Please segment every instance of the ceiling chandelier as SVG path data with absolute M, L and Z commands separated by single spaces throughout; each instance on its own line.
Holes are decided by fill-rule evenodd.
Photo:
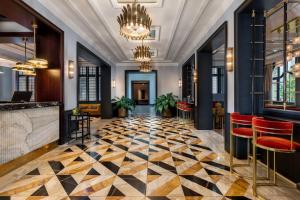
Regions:
M 145 38 L 149 35 L 150 29 L 152 22 L 151 18 L 149 16 L 145 7 L 140 5 L 141 4 L 137 4 L 137 0 L 134 0 L 133 4 L 125 6 L 123 7 L 122 12 L 117 18 L 117 20 L 120 26 L 120 34 L 126 38 L 129 39 L 136 40 L 140 40 Z
M 151 72 L 152 71 L 152 67 L 150 63 L 151 62 L 142 62 L 140 66 L 140 70 L 138 71 L 145 73 Z
M 25 44 L 24 47 L 25 54 L 24 52 L 25 60 L 24 62 L 20 62 L 16 63 L 16 66 L 11 69 L 17 71 L 24 73 L 22 74 L 30 76 L 35 76 L 36 74 L 34 68 L 31 63 L 27 62 L 27 38 L 23 38 L 24 44 Z
M 39 27 L 35 24 L 33 24 L 34 36 L 34 56 L 33 58 L 28 60 L 29 61 L 27 62 L 32 64 L 34 68 L 41 69 L 49 68 L 48 67 L 48 61 L 44 59 L 38 58 L 36 56 L 36 29 Z
M 149 46 L 145 46 L 142 44 L 141 46 L 137 46 L 134 53 L 134 59 L 138 62 L 150 62 L 151 60 L 151 55 L 150 48 Z

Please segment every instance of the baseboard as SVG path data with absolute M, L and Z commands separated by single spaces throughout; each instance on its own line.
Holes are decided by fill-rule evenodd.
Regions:
M 20 167 L 41 156 L 47 153 L 52 150 L 58 146 L 58 141 L 55 141 L 51 143 L 43 146 L 35 150 L 17 158 L 4 164 L 0 165 L 0 177 L 1 177 Z
M 278 172 L 276 170 L 276 175 L 282 179 L 289 183 L 299 190 L 300 183 L 298 183 L 298 184 L 287 178 Z M 262 166 L 267 169 L 267 165 L 260 161 L 258 161 L 256 162 Z M 273 173 L 273 169 L 270 169 L 270 173 L 272 174 Z

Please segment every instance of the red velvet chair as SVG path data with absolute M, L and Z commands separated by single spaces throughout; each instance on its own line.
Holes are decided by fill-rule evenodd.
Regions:
M 287 153 L 293 153 L 300 148 L 300 144 L 293 141 L 293 123 L 289 122 L 273 121 L 266 120 L 262 118 L 254 118 L 252 123 L 253 129 L 253 158 L 254 162 L 253 167 L 253 193 L 256 197 L 257 193 L 257 186 L 261 185 L 276 185 L 276 152 Z M 274 152 L 273 177 L 273 184 L 271 182 L 267 183 L 257 183 L 257 163 L 256 150 L 258 147 L 267 151 L 267 154 L 268 178 L 270 173 L 269 152 L 270 151 Z
M 253 137 L 252 123 L 252 119 L 255 117 L 251 115 L 241 115 L 240 113 L 234 112 L 236 113 L 231 113 L 230 120 L 230 169 L 231 173 L 237 173 L 234 168 L 237 167 L 249 166 L 250 164 L 250 159 L 249 157 L 251 152 L 250 151 L 251 140 Z M 247 149 L 247 154 L 248 164 L 234 164 L 233 159 L 234 155 L 234 137 L 245 138 L 246 138 L 248 142 Z
M 189 104 L 185 102 L 177 102 L 177 119 L 181 116 L 182 118 L 187 120 L 191 120 L 192 114 L 192 110 L 193 110 L 190 104 Z

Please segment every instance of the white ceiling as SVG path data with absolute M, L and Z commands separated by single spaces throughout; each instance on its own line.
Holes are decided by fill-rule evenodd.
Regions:
M 194 46 L 187 46 L 187 42 L 196 38 L 198 29 L 195 29 L 199 22 L 203 22 L 212 23 L 218 19 L 235 0 L 146 0 L 142 0 L 144 5 L 153 21 L 152 25 L 160 28 L 159 41 L 145 41 L 152 49 L 157 51 L 157 57 L 152 59 L 157 63 L 175 65 L 180 62 L 184 53 L 194 48 Z M 130 0 L 40 0 L 38 1 L 56 16 L 66 23 L 69 27 L 83 38 L 88 38 L 92 41 L 96 49 L 100 49 L 102 54 L 109 60 L 119 66 L 128 64 L 132 64 L 132 49 L 142 42 L 133 41 L 129 41 L 119 35 L 119 25 L 116 19 L 121 12 L 121 8 L 124 4 L 119 2 L 130 2 Z M 208 24 L 202 27 L 201 32 L 206 31 L 214 25 Z M 203 18 L 203 14 L 209 12 L 210 18 Z M 194 41 L 195 46 L 200 41 Z

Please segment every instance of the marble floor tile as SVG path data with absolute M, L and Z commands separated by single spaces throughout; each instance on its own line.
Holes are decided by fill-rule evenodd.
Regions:
M 196 131 L 191 124 L 186 124 L 173 119 L 162 119 L 158 117 L 142 115 L 121 119 L 105 120 L 93 119 L 92 126 L 93 137 L 83 145 L 76 142 L 60 146 L 48 153 L 0 178 L 0 199 L 54 200 L 69 200 L 104 199 L 113 200 L 118 199 L 127 200 L 194 200 L 198 199 L 205 200 L 255 199 L 252 195 L 252 181 L 230 174 L 229 163 L 229 156 L 224 150 L 224 141 L 222 136 L 212 131 Z M 268 199 L 282 200 L 289 199 L 300 199 L 300 192 L 283 180 L 279 180 L 279 186 L 271 187 L 259 187 L 258 194 Z M 237 171 L 243 174 L 251 175 L 251 168 L 241 168 Z M 259 166 L 259 173 L 262 177 L 265 173 L 265 169 Z M 244 161 L 235 160 L 243 164 Z

